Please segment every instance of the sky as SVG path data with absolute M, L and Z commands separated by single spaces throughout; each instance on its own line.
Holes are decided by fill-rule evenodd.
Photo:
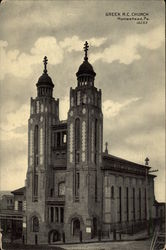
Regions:
M 36 97 L 36 84 L 43 71 L 43 56 L 48 56 L 48 72 L 54 83 L 54 97 L 60 99 L 60 119 L 66 119 L 69 105 L 69 89 L 76 86 L 76 73 L 83 60 L 83 47 L 85 40 L 89 42 L 88 58 L 96 73 L 95 86 L 102 89 L 102 105 L 104 120 L 103 145 L 107 141 L 110 154 L 142 164 L 148 155 L 151 169 L 158 169 L 155 180 L 155 196 L 158 201 L 165 201 L 165 88 L 164 81 L 165 77 L 164 36 L 165 9 L 164 2 L 159 0 L 137 1 L 122 0 L 98 1 L 79 0 L 75 1 L 61 0 L 46 1 L 20 0 L 3 0 L 0 6 L 0 108 L 0 163 L 1 167 L 0 178 L 0 190 L 13 190 L 23 186 L 26 176 L 27 166 L 28 120 L 30 113 L 30 97 Z M 118 20 L 115 13 L 127 13 L 137 18 L 139 13 L 146 13 L 149 20 L 145 23 L 139 24 L 133 20 Z

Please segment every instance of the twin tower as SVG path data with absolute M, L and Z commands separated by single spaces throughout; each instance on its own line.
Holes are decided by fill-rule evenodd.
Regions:
M 44 71 L 37 84 L 37 97 L 31 100 L 31 108 L 30 117 L 28 123 L 28 168 L 26 182 L 26 197 L 27 203 L 25 228 L 24 228 L 26 240 L 28 244 L 49 243 L 60 240 L 65 237 L 66 242 L 81 236 L 84 239 L 90 239 L 94 237 L 101 228 L 102 220 L 102 175 L 101 171 L 102 159 L 103 133 L 103 116 L 101 106 L 101 91 L 95 87 L 94 82 L 96 74 L 93 69 L 92 65 L 88 62 L 88 43 L 85 42 L 84 50 L 85 52 L 84 61 L 80 66 L 76 74 L 77 78 L 77 85 L 74 89 L 70 88 L 70 106 L 67 121 L 60 121 L 59 116 L 59 99 L 55 100 L 53 97 L 53 91 L 54 85 L 47 72 L 47 57 L 44 58 Z

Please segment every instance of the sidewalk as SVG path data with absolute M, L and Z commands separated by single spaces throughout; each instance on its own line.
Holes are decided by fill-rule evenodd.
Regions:
M 113 238 L 113 234 L 111 234 L 109 238 L 105 238 L 100 241 L 102 242 L 99 242 L 97 238 L 90 241 L 86 241 L 82 243 L 76 242 L 74 243 L 70 242 L 65 244 L 61 243 L 60 244 L 56 244 L 56 246 L 60 246 L 64 248 L 66 250 L 87 250 L 85 249 L 92 250 L 120 250 L 118 249 L 127 250 L 149 250 L 151 241 L 152 240 L 148 238 L 147 231 L 143 231 L 133 235 L 122 234 L 121 237 L 121 241 L 119 238 L 119 234 L 117 234 L 117 241 L 114 241 Z
M 60 245 L 66 250 L 141 250 L 148 250 L 150 249 L 150 245 L 151 241 L 150 240 L 146 240 L 144 241 L 132 241 L 114 242 L 108 242 L 92 243 L 76 244 L 64 245 Z
M 145 231 L 142 231 L 138 233 L 132 235 L 128 234 L 121 234 L 121 237 L 118 232 L 116 235 L 116 240 L 113 239 L 113 233 L 110 234 L 109 237 L 103 237 L 100 242 L 99 241 L 99 239 L 97 237 L 90 240 L 83 240 L 82 244 L 86 243 L 84 244 L 90 243 L 88 244 L 94 243 L 107 242 L 123 241 L 127 241 L 144 240 L 149 239 L 149 237 L 147 233 L 147 230 L 143 230 Z M 59 245 L 74 244 L 80 244 L 80 241 L 78 237 L 77 239 L 66 242 L 66 244 L 62 244 L 64 243 L 60 241 L 55 243 L 55 245 Z

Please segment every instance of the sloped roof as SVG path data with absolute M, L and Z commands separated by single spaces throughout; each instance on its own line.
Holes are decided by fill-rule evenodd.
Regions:
M 137 163 L 124 159 L 110 154 L 103 153 L 102 158 L 105 160 L 112 160 L 116 162 L 121 162 L 126 163 L 134 165 L 132 166 L 142 167 L 146 169 L 146 168 L 149 169 L 152 167 L 147 166 Z
M 11 193 L 16 194 L 24 194 L 26 190 L 26 187 L 22 187 L 22 188 L 17 189 L 11 192 Z
M 154 178 L 157 176 L 149 174 L 149 169 L 152 167 L 145 165 L 140 164 L 127 160 L 123 159 L 119 157 L 114 156 L 107 153 L 103 153 L 102 158 L 102 165 L 101 169 L 105 171 L 109 170 L 117 172 L 130 173 L 145 176 L 147 173 L 148 170 L 148 176 Z

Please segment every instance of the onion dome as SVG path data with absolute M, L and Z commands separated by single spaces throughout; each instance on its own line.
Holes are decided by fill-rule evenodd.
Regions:
M 95 76 L 96 74 L 93 69 L 92 65 L 87 61 L 84 61 L 80 66 L 77 73 L 76 72 L 77 78 L 79 75 L 86 74 Z
M 44 67 L 43 74 L 39 77 L 38 82 L 36 85 L 37 87 L 43 85 L 49 85 L 53 87 L 54 87 L 54 85 L 51 78 L 47 73 L 47 64 L 48 60 L 46 56 L 45 56 L 43 61 L 44 65 Z
M 38 96 L 40 97 L 43 96 L 48 97 L 52 96 L 52 93 L 54 85 L 51 78 L 47 73 L 47 64 L 48 60 L 46 56 L 45 55 L 43 62 L 44 63 L 44 67 L 43 74 L 40 76 L 36 85 L 37 87 Z
M 37 86 L 42 85 L 49 85 L 54 86 L 54 85 L 51 78 L 47 73 L 43 73 L 42 76 L 40 76 L 39 80 L 38 78 L 38 83 L 36 84 Z
M 78 84 L 79 86 L 86 85 L 93 85 L 94 83 L 94 79 L 96 75 L 92 66 L 88 61 L 88 57 L 87 54 L 89 46 L 87 40 L 84 45 L 84 49 L 85 53 L 84 61 L 83 62 L 80 66 L 77 73 L 76 74 L 78 80 Z

